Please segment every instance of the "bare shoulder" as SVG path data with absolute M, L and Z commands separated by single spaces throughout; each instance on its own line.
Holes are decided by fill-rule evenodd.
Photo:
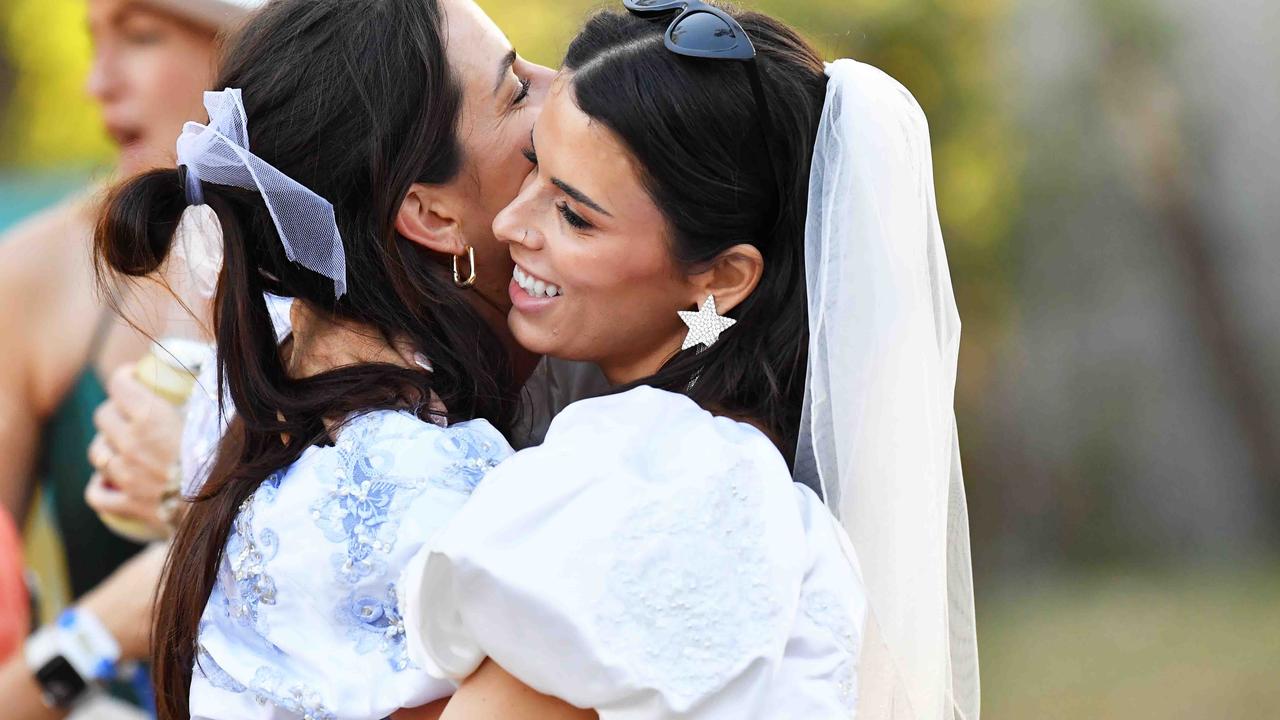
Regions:
M 0 236 L 0 292 L 13 292 L 20 288 L 24 290 L 34 290 L 62 284 L 63 280 L 71 280 L 69 269 L 86 269 L 91 238 L 93 217 L 89 197 L 78 195 L 23 221 Z
M 92 206 L 88 195 L 79 195 L 24 221 L 0 236 L 0 325 L 0 348 L 22 348 L 21 352 L 6 351 L 0 366 L 0 381 L 7 385 L 22 383 L 38 405 L 57 396 L 76 359 L 87 327 L 90 334 L 100 306 L 90 260 L 92 224 Z

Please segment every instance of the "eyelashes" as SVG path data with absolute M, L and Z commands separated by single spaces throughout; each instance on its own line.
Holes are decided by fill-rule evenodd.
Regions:
M 520 81 L 520 89 L 512 103 L 513 106 L 518 105 L 524 101 L 528 97 L 532 83 L 531 79 L 523 78 Z
M 594 227 L 591 223 L 575 212 L 563 201 L 559 201 L 555 204 L 557 210 L 565 222 L 577 230 L 588 230 Z M 538 166 L 538 157 L 534 148 L 531 146 L 522 149 L 521 152 L 528 162 L 535 166 Z
M 590 223 L 569 208 L 567 203 L 561 201 L 556 203 L 556 206 L 561 215 L 568 224 L 576 229 L 582 230 L 594 227 Z

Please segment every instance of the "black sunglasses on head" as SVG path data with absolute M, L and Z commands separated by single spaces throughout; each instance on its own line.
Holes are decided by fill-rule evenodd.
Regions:
M 756 62 L 756 51 L 751 40 L 739 22 L 726 12 L 699 0 L 623 0 L 624 7 L 631 13 L 641 17 L 652 17 L 663 14 L 678 11 L 666 31 L 664 41 L 666 48 L 674 53 L 688 57 L 742 61 L 747 71 L 760 118 L 766 149 L 766 159 L 776 181 L 771 148 L 769 148 L 771 124 L 766 98 Z
M 644 17 L 650 17 L 676 10 L 680 11 L 668 27 L 664 40 L 667 48 L 678 54 L 694 57 L 727 59 L 749 61 L 755 58 L 755 48 L 741 25 L 731 16 L 718 8 L 697 0 L 624 0 L 624 5 L 631 13 Z

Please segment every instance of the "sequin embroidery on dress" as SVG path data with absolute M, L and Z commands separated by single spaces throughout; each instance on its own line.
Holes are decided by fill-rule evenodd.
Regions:
M 510 453 L 506 447 L 497 443 L 485 433 L 469 428 L 454 428 L 449 432 L 441 435 L 437 442 L 437 449 L 452 460 L 440 477 L 444 486 L 469 495 L 483 478 Z
M 850 598 L 843 598 L 828 589 L 806 591 L 801 598 L 801 611 L 818 627 L 827 632 L 834 643 L 841 649 L 842 657 L 838 669 L 834 672 L 841 701 L 851 711 L 856 708 L 858 696 L 857 679 L 857 664 L 860 647 L 860 631 L 853 623 L 849 610 Z
M 396 672 L 406 670 L 410 665 L 406 643 L 405 627 L 399 606 L 396 586 L 392 583 L 386 586 L 386 592 L 381 598 L 354 591 L 339 607 L 337 620 L 339 625 L 347 628 L 347 638 L 355 642 L 356 651 L 362 655 L 376 650 L 386 657 L 391 669 Z
M 421 428 L 414 428 L 412 434 L 390 432 L 371 415 L 355 419 L 341 432 L 336 448 L 338 456 L 333 489 L 315 501 L 310 514 L 326 539 L 344 548 L 330 558 L 339 585 L 349 585 L 353 590 L 336 604 L 335 619 L 361 655 L 376 650 L 384 656 L 392 670 L 398 672 L 410 667 L 403 622 L 393 582 L 373 590 L 360 586 L 363 580 L 387 575 L 386 559 L 395 548 L 403 514 L 424 491 L 431 487 L 468 496 L 484 475 L 504 458 L 508 451 L 481 432 L 463 426 L 437 432 L 435 447 L 449 461 L 439 471 L 423 476 L 420 468 L 410 468 L 419 474 L 407 475 L 396 473 L 397 452 L 404 450 L 405 442 L 422 441 Z
M 335 468 L 334 488 L 312 504 L 311 515 L 327 540 L 341 545 L 343 549 L 331 556 L 332 567 L 341 583 L 353 586 L 364 578 L 385 572 L 385 557 L 394 547 L 401 514 L 427 486 L 427 480 L 420 476 L 408 477 L 395 475 L 396 449 L 414 436 L 405 434 L 391 434 L 372 421 L 377 415 L 367 415 L 354 420 L 340 433 L 336 448 L 339 460 Z
M 299 716 L 305 720 L 335 720 L 335 715 L 322 704 L 316 691 L 299 683 L 288 683 L 278 669 L 264 666 L 256 672 L 251 684 L 255 701 L 264 706 L 268 704 Z
M 259 502 L 266 504 L 273 502 L 284 474 L 282 471 L 271 474 L 240 506 L 226 545 L 224 566 L 219 574 L 225 612 L 231 620 L 254 630 L 260 635 L 266 635 L 266 623 L 259 610 L 262 605 L 274 605 L 276 601 L 276 583 L 267 571 L 267 564 L 279 552 L 279 540 L 275 531 L 269 528 L 258 530 L 254 528 L 255 508 Z
M 741 660 L 766 652 L 781 604 L 767 577 L 767 552 L 757 539 L 763 536 L 761 497 L 740 478 L 752 476 L 753 470 L 745 461 L 718 477 L 677 487 L 636 507 L 628 514 L 607 579 L 608 594 L 596 618 L 606 630 L 601 635 L 617 647 L 620 658 L 642 654 L 633 669 L 645 684 L 666 689 L 683 701 L 694 700 L 723 685 L 738 672 Z M 682 547 L 689 552 L 671 552 Z

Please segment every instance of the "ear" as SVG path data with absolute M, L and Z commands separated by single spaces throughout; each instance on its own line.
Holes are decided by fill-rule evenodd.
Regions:
M 689 277 L 697 295 L 690 304 L 701 305 L 708 295 L 714 295 L 718 313 L 724 314 L 743 302 L 757 287 L 763 272 L 764 262 L 760 250 L 749 244 L 740 244 L 728 248 L 715 258 L 706 269 Z
M 459 218 L 449 195 L 441 187 L 414 183 L 402 202 L 396 217 L 395 228 L 403 236 L 413 242 L 441 254 L 457 256 L 465 252 L 466 244 Z

